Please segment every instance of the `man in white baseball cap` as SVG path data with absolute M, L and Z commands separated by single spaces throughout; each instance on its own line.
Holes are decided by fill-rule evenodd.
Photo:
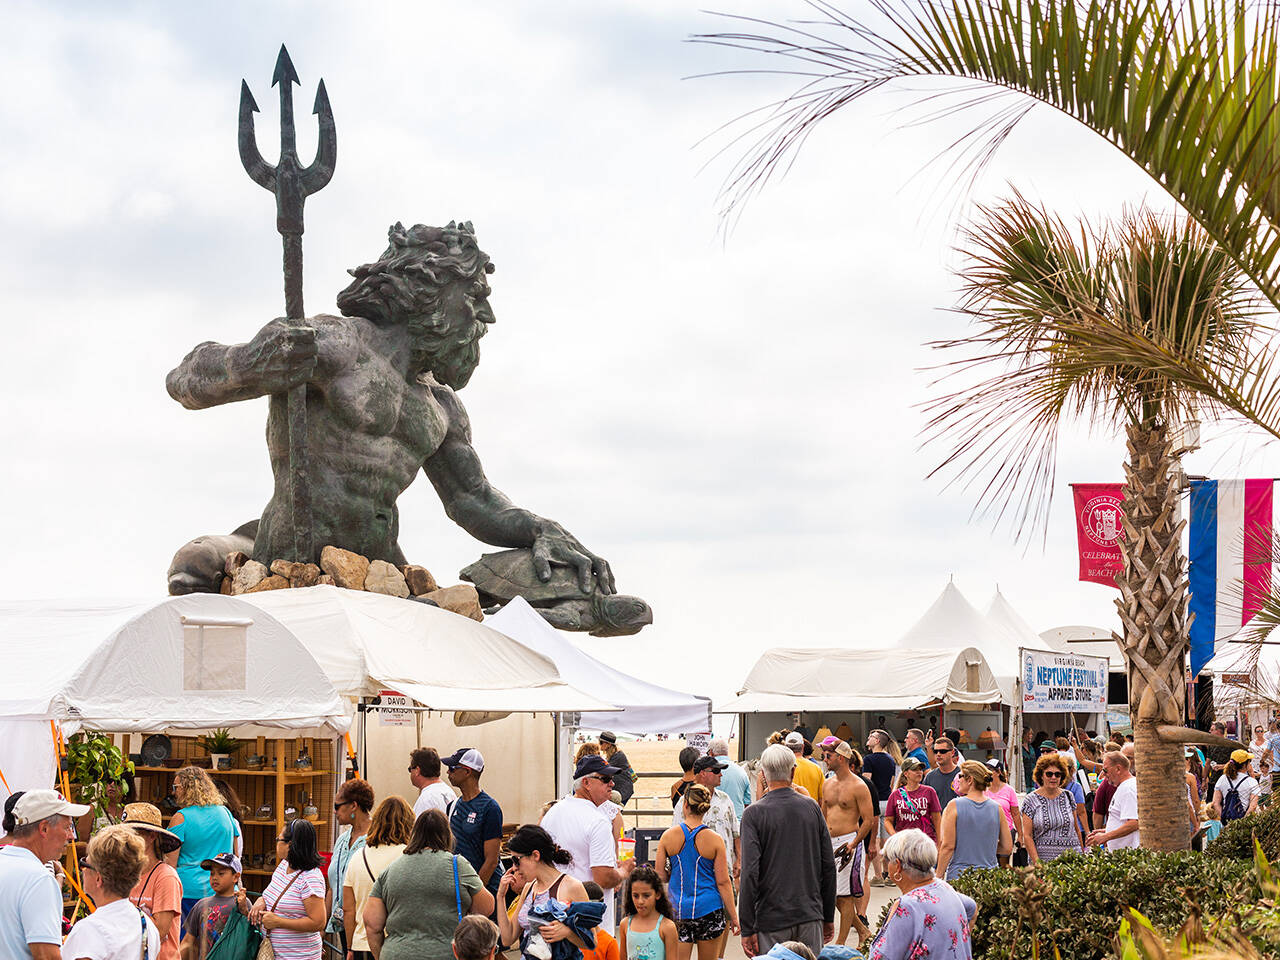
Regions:
M 481 789 L 479 781 L 485 765 L 483 755 L 475 748 L 462 748 L 440 761 L 448 770 L 448 782 L 461 793 L 461 798 L 454 803 L 450 816 L 450 826 L 453 834 L 456 853 L 464 857 L 475 869 L 481 881 L 491 893 L 496 893 L 502 872 L 498 868 L 502 836 L 503 816 L 500 806 L 493 798 Z
M 797 731 L 792 731 L 786 735 L 783 742 L 795 755 L 797 760 L 794 776 L 794 782 L 805 789 L 809 796 L 819 803 L 821 802 L 824 775 L 821 767 L 805 757 L 806 742 L 802 734 Z
M 89 812 L 90 807 L 70 803 L 53 789 L 14 792 L 5 802 L 1 826 L 10 843 L 0 848 L 0 957 L 39 960 L 60 960 L 62 940 L 62 896 L 59 882 L 45 862 L 54 861 L 75 838 L 74 819 Z

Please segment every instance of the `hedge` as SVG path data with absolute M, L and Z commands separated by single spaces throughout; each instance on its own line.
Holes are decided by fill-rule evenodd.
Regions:
M 966 872 L 952 886 L 976 899 L 980 911 L 972 927 L 974 957 L 1031 958 L 1033 939 L 1040 943 L 1040 956 L 1051 956 L 1055 944 L 1063 958 L 1074 960 L 1102 960 L 1110 955 L 1126 906 L 1140 911 L 1158 930 L 1174 933 L 1189 915 L 1188 900 L 1194 900 L 1206 914 L 1220 914 L 1232 903 L 1255 901 L 1260 894 L 1250 863 L 1192 852 L 1162 853 L 1136 849 L 1109 853 L 1067 854 L 1054 861 L 1023 870 L 997 869 Z
M 1251 862 L 1254 858 L 1253 837 L 1255 833 L 1265 855 L 1272 864 L 1280 863 L 1280 803 L 1261 809 L 1255 813 L 1226 824 L 1218 837 L 1206 846 L 1205 853 L 1212 857 Z

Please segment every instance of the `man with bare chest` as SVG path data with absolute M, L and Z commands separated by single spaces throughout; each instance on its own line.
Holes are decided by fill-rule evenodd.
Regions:
M 266 433 L 276 487 L 258 526 L 252 555 L 263 563 L 292 556 L 286 395 L 295 385 L 306 384 L 306 439 L 313 510 L 313 557 L 301 558 L 315 562 L 326 543 L 399 566 L 406 562 L 398 542 L 397 498 L 423 470 L 452 519 L 479 540 L 496 546 L 531 548 L 536 575 L 547 581 L 552 563 L 574 567 L 582 592 L 615 592 L 610 567 L 560 525 L 516 506 L 488 481 L 472 444 L 469 420 L 456 391 L 466 386 L 479 361 L 479 341 L 493 322 L 487 277 L 494 267 L 478 246 L 470 223 L 441 227 L 394 225 L 389 232 L 390 245 L 379 260 L 350 271 L 355 279 L 336 299 L 343 316 L 318 315 L 305 321 L 271 320 L 248 342 L 230 346 L 209 342 L 198 345 L 166 379 L 167 391 L 189 410 L 263 396 L 271 397 Z
M 863 841 L 876 825 L 869 787 L 861 777 L 854 774 L 852 769 L 853 751 L 847 742 L 832 739 L 823 743 L 823 756 L 827 766 L 834 774 L 823 782 L 821 804 L 831 838 L 836 865 L 836 905 L 840 920 L 835 942 L 843 945 L 852 927 L 857 926 L 860 948 L 871 935 L 869 928 L 857 915 L 857 900 L 863 895 Z

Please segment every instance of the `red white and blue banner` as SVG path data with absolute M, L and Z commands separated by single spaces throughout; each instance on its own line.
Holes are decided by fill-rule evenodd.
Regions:
M 1190 667 L 1193 678 L 1229 638 L 1233 637 L 1254 617 L 1271 585 L 1271 567 L 1269 559 L 1273 520 L 1273 482 L 1272 478 L 1241 480 L 1191 481 L 1189 547 L 1190 611 L 1195 615 L 1190 630 Z

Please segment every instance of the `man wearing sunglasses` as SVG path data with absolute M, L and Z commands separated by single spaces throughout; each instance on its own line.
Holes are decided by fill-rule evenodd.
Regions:
M 939 737 L 934 742 L 932 751 L 936 767 L 928 772 L 922 783 L 933 788 L 944 811 L 950 801 L 957 796 L 952 784 L 957 772 L 958 753 L 953 742 L 948 737 Z
M 613 778 L 621 771 L 609 765 L 598 753 L 583 757 L 574 771 L 574 794 L 558 801 L 542 818 L 541 825 L 557 844 L 572 855 L 572 862 L 564 867 L 565 873 L 583 882 L 593 881 L 606 891 L 610 891 L 622 884 L 635 861 L 630 859 L 618 870 L 617 851 L 611 822 L 598 808 L 610 799 L 613 789 Z M 604 898 L 606 909 L 600 928 L 612 931 L 614 923 L 611 893 Z

